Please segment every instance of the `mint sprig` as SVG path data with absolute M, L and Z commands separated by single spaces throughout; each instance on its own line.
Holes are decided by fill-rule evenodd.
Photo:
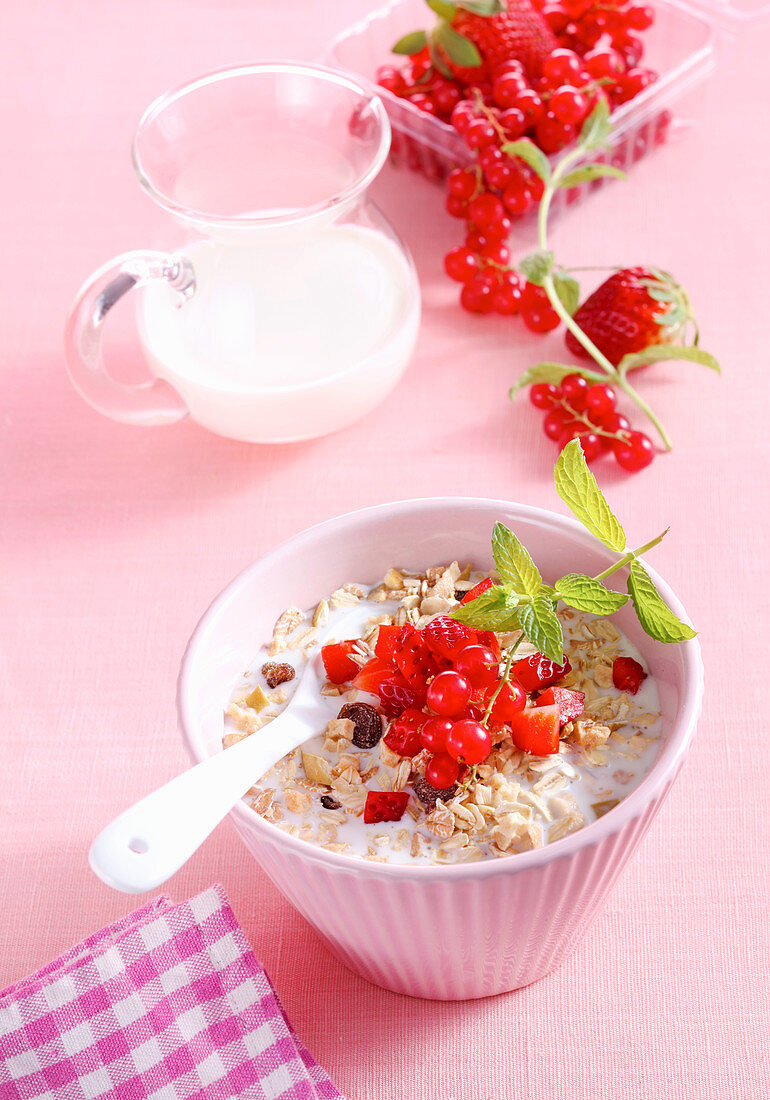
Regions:
M 639 558 L 663 539 L 668 529 L 638 548 L 626 550 L 626 534 L 588 468 L 579 439 L 574 439 L 564 448 L 555 466 L 555 485 L 558 494 L 589 533 L 618 555 L 613 563 L 594 577 L 579 573 L 567 573 L 551 586 L 544 582 L 535 562 L 518 537 L 502 523 L 495 523 L 492 539 L 493 558 L 501 583 L 493 585 L 471 602 L 456 609 L 451 617 L 476 629 L 503 632 L 518 630 L 540 653 L 559 664 L 563 656 L 563 633 L 556 611 L 560 603 L 578 610 L 601 615 L 613 614 L 631 599 L 641 626 L 650 637 L 665 643 L 679 643 L 695 637 L 696 632 L 674 614 L 664 601 Z M 603 581 L 626 565 L 629 569 L 627 594 L 608 588 Z M 506 677 L 510 671 L 510 660 L 506 668 Z

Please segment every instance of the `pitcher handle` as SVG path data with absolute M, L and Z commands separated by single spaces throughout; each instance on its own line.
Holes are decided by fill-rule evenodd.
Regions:
M 98 269 L 80 290 L 68 320 L 65 332 L 66 366 L 72 383 L 84 399 L 99 411 L 116 420 L 135 424 L 154 425 L 173 423 L 189 415 L 185 402 L 168 382 L 156 378 L 134 385 L 120 383 L 111 377 L 105 366 L 102 351 L 102 325 L 112 307 L 131 290 L 157 280 L 163 280 L 179 293 L 179 306 L 195 291 L 195 278 L 191 262 L 183 256 L 151 251 L 132 251 L 122 255 Z

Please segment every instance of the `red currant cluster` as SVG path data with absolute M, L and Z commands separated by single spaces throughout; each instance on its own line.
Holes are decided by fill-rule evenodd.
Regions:
M 610 385 L 603 383 L 590 384 L 582 375 L 575 373 L 565 376 L 559 386 L 546 383 L 536 383 L 530 387 L 530 400 L 534 406 L 546 412 L 543 424 L 544 433 L 563 449 L 573 438 L 579 438 L 587 462 L 591 463 L 605 453 L 612 452 L 618 465 L 630 472 L 640 471 L 651 463 L 654 456 L 654 447 L 648 436 L 642 432 L 633 430 L 627 418 L 617 411 L 617 395 Z
M 654 10 L 649 6 L 631 3 L 626 0 L 532 0 L 533 5 L 541 14 L 563 46 L 570 48 L 583 55 L 603 45 L 611 46 L 623 59 L 626 70 L 632 70 L 639 65 L 643 55 L 643 45 L 637 34 L 648 29 L 654 23 Z
M 407 59 L 401 68 L 391 65 L 380 66 L 376 72 L 376 80 L 381 87 L 400 98 L 407 99 L 417 108 L 444 121 L 449 121 L 454 108 L 462 98 L 462 86 L 452 78 L 443 75 L 434 66 L 428 49 L 424 48 Z

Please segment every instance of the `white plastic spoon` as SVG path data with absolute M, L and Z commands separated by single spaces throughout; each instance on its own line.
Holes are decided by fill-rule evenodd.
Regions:
M 352 613 L 333 625 L 319 641 L 317 651 L 303 672 L 293 696 L 282 713 L 261 730 L 181 774 L 125 811 L 103 830 L 94 841 L 89 854 L 90 867 L 106 884 L 126 893 L 142 893 L 156 888 L 178 871 L 249 788 L 285 755 L 317 733 L 329 718 L 324 699 L 319 693 L 320 649 L 329 637 L 344 638 L 345 624 L 354 617 Z

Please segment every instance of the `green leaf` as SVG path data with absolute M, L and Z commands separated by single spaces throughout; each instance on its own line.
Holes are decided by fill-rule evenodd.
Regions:
M 490 16 L 502 12 L 505 6 L 501 0 L 458 0 L 457 7 L 482 16 Z
M 611 132 L 611 126 L 608 102 L 602 98 L 598 102 L 584 123 L 581 132 L 579 145 L 588 151 L 606 146 Z
M 518 611 L 518 617 L 521 629 L 532 644 L 549 659 L 560 664 L 563 658 L 563 636 L 560 622 L 554 610 L 551 600 L 542 593 L 534 597 L 532 604 L 522 604 Z
M 628 354 L 623 357 L 618 366 L 619 375 L 623 376 L 629 371 L 656 362 L 679 360 L 693 362 L 707 367 L 721 374 L 720 366 L 714 356 L 697 347 L 684 346 L 672 344 L 657 344 L 637 353 Z
M 664 643 L 678 643 L 695 637 L 696 633 L 691 627 L 678 619 L 662 599 L 649 575 L 638 560 L 631 561 L 628 583 L 628 590 L 641 625 L 649 636 Z
M 429 8 L 435 12 L 440 18 L 445 19 L 450 22 L 454 19 L 457 13 L 457 5 L 449 0 L 426 0 Z
M 555 466 L 555 482 L 557 493 L 587 530 L 609 548 L 619 552 L 625 549 L 626 537 L 622 527 L 610 508 L 586 462 L 579 440 L 574 438 L 562 451 Z
M 540 286 L 553 268 L 554 256 L 553 251 L 536 251 L 527 255 L 520 261 L 519 268 L 530 283 Z
M 601 615 L 611 614 L 628 602 L 629 596 L 606 588 L 601 582 L 583 574 L 569 574 L 556 581 L 556 588 L 567 605 L 578 610 Z
M 401 55 L 412 55 L 417 53 L 424 48 L 427 42 L 427 36 L 425 31 L 420 30 L 408 34 L 398 40 L 392 48 L 392 52 Z
M 570 275 L 563 272 L 556 272 L 553 276 L 554 287 L 559 298 L 562 304 L 571 316 L 575 313 L 579 305 L 580 293 L 580 289 L 578 281 Z
M 533 171 L 546 183 L 551 179 L 551 167 L 545 154 L 530 139 L 520 139 L 505 144 L 501 147 L 502 153 L 524 160 Z
M 513 387 L 509 390 L 509 396 L 512 401 L 518 392 L 524 387 L 535 383 L 542 382 L 559 385 L 564 377 L 577 371 L 592 382 L 604 382 L 608 379 L 606 374 L 588 370 L 583 367 L 577 368 L 573 365 L 568 365 L 545 361 L 535 365 L 523 372 Z
M 468 603 L 455 609 L 451 614 L 452 618 L 476 629 L 489 630 L 502 632 L 520 628 L 517 611 L 519 604 L 519 596 L 501 586 L 493 586 Z
M 499 521 L 494 528 L 492 538 L 492 549 L 496 567 L 503 582 L 533 597 L 542 588 L 542 578 L 531 556 L 515 534 Z
M 476 67 L 481 65 L 481 55 L 473 42 L 453 29 L 447 22 L 440 22 L 435 30 L 433 37 L 434 42 L 440 46 L 450 60 L 461 67 Z
M 577 168 L 559 180 L 558 188 L 570 188 L 586 182 L 590 182 L 603 177 L 610 177 L 626 180 L 626 175 L 622 170 L 611 165 L 595 163 Z
M 429 50 L 432 66 L 448 79 L 453 79 L 453 75 L 451 70 L 444 60 L 440 52 L 436 47 L 431 36 L 429 40 Z M 431 78 L 432 74 L 429 68 L 418 80 L 418 84 L 426 83 Z

